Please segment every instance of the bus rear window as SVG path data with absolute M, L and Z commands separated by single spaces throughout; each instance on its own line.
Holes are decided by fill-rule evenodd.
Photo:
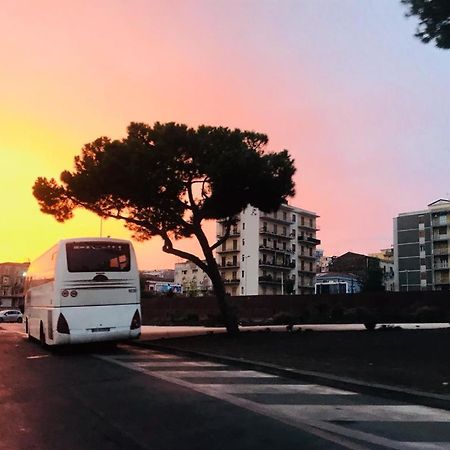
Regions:
M 129 244 L 123 243 L 95 242 L 77 242 L 75 243 L 67 243 L 66 246 L 68 268 L 69 272 L 121 272 L 130 271 L 130 249 Z

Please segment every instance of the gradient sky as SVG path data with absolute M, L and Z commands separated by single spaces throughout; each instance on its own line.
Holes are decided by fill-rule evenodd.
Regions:
M 72 168 L 73 158 L 84 144 L 102 135 L 122 138 L 130 121 L 175 121 L 194 126 L 204 123 L 259 131 L 269 135 L 271 151 L 287 148 L 296 159 L 297 196 L 289 203 L 319 213 L 320 238 L 326 255 L 342 254 L 346 251 L 373 252 L 392 244 L 392 218 L 400 212 L 421 209 L 438 198 L 449 197 L 450 54 L 413 38 L 417 19 L 404 17 L 405 8 L 396 0 L 195 0 L 162 1 L 142 0 L 36 1 L 2 0 L 0 11 L 0 192 L 2 208 L 0 216 L 0 262 L 32 260 L 61 238 L 100 235 L 100 219 L 80 210 L 74 219 L 62 225 L 40 212 L 30 190 L 37 176 L 58 177 L 61 171 Z M 136 246 L 141 269 L 171 267 L 177 259 L 161 252 L 158 239 Z M 103 235 L 130 237 L 121 224 L 110 220 L 103 222 Z

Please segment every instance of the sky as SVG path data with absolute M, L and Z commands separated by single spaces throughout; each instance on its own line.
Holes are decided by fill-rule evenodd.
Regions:
M 288 150 L 296 161 L 296 195 L 289 204 L 316 212 L 320 216 L 318 236 L 326 255 L 339 255 L 347 251 L 370 253 L 392 245 L 392 218 L 401 212 L 423 209 L 434 200 L 449 197 L 450 146 L 448 136 L 450 113 L 450 53 L 425 44 L 413 37 L 417 19 L 404 17 L 405 9 L 397 0 L 81 0 L 41 0 L 37 3 L 23 0 L 1 0 L 0 17 L 0 231 L 0 262 L 33 260 L 60 239 L 84 236 L 105 236 L 131 238 L 120 222 L 104 221 L 85 211 L 77 210 L 75 218 L 63 224 L 40 212 L 31 190 L 37 176 L 58 178 L 61 171 L 73 168 L 73 159 L 85 144 L 105 135 L 117 140 L 124 137 L 129 122 L 179 122 L 194 127 L 203 124 L 252 130 L 268 134 L 270 151 Z M 155 238 L 145 243 L 135 243 L 140 269 L 171 268 L 178 259 L 161 251 L 161 241 Z M 181 248 L 192 249 L 192 242 L 181 242 Z M 211 223 L 206 228 L 214 235 Z

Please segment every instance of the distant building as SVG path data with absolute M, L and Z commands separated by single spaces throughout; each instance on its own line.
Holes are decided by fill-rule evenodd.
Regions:
M 329 267 L 335 257 L 333 256 L 325 256 L 324 253 L 323 249 L 317 249 L 316 252 L 316 272 L 319 273 L 325 273 L 329 271 Z
M 383 273 L 383 285 L 386 291 L 395 291 L 395 278 L 394 255 L 394 251 L 393 248 L 383 249 L 379 252 L 367 255 L 378 259 L 380 267 Z
M 186 261 L 179 263 L 175 263 L 174 282 L 182 286 L 182 290 L 184 294 L 193 296 L 200 295 L 202 296 L 211 294 L 213 289 L 212 287 L 212 283 L 208 275 L 194 263 L 190 261 Z
M 361 254 L 350 252 L 348 252 L 338 257 L 335 257 L 329 267 L 329 271 L 354 275 L 360 280 L 362 288 L 366 291 L 379 291 L 384 290 L 383 279 L 383 273 L 379 259 Z
M 252 207 L 247 207 L 237 218 L 236 225 L 232 228 L 230 237 L 216 251 L 216 256 L 227 293 L 234 295 L 260 295 L 305 294 L 314 292 L 314 280 L 316 272 L 316 247 L 321 242 L 316 238 L 318 214 L 283 203 L 279 210 L 269 214 Z M 223 236 L 225 232 L 224 221 L 217 221 L 217 238 Z
M 316 275 L 315 288 L 315 294 L 342 294 L 359 293 L 363 289 L 359 277 L 351 274 L 329 272 L 327 273 L 321 273 Z
M 419 211 L 400 213 L 394 220 L 394 255 L 395 277 L 395 288 L 400 291 L 421 290 L 449 290 L 450 286 L 449 258 L 450 252 L 450 200 L 440 199 L 428 205 L 428 209 Z
M 25 275 L 30 263 L 8 263 L 0 263 L 0 309 L 15 307 L 19 307 L 23 305 L 24 287 Z

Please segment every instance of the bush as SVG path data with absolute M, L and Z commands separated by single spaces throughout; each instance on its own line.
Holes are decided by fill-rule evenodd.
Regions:
M 411 318 L 416 322 L 441 322 L 447 321 L 445 313 L 439 309 L 435 307 L 424 305 L 426 306 L 421 306 L 415 309 L 411 314 Z
M 274 315 L 271 321 L 274 325 L 294 325 L 296 322 L 296 318 L 295 316 L 288 312 L 279 312 Z

